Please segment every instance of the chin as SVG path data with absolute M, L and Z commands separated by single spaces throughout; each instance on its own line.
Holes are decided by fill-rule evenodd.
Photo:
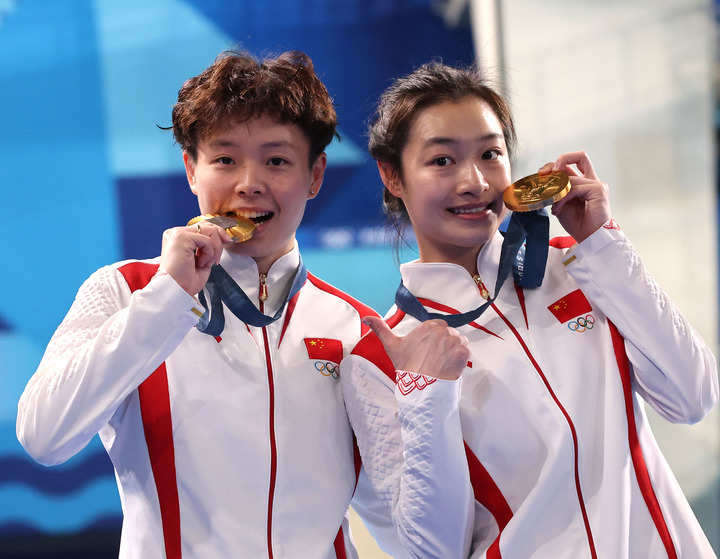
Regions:
M 224 245 L 224 250 L 231 254 L 247 256 L 252 257 L 254 252 L 249 240 L 239 243 L 230 243 Z
M 477 231 L 474 237 L 474 244 L 477 246 L 481 246 L 488 242 L 494 236 L 498 229 L 499 221 L 494 221 L 493 223 L 489 223 L 484 227 L 481 230 Z

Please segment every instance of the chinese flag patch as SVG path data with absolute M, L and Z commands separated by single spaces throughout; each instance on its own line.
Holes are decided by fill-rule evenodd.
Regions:
M 340 340 L 325 338 L 305 338 L 304 340 L 308 353 L 309 359 L 316 359 L 326 361 L 330 361 L 339 364 L 343 357 L 343 347 Z
M 578 316 L 592 311 L 592 307 L 580 289 L 568 294 L 547 307 L 560 323 L 564 323 Z

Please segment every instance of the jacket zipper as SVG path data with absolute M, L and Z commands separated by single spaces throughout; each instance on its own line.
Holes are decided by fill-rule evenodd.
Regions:
M 268 491 L 267 524 L 266 526 L 268 558 L 273 559 L 272 532 L 273 525 L 272 524 L 277 468 L 277 456 L 276 439 L 274 415 L 274 379 L 268 335 L 266 327 L 262 327 L 263 339 L 268 379 L 269 401 L 268 418 L 268 422 L 270 445 L 270 478 Z M 259 299 L 259 310 L 264 313 L 264 302 L 267 298 L 266 274 L 260 274 Z
M 479 273 L 472 277 L 473 280 L 477 285 L 481 295 L 483 299 L 488 300 L 491 298 L 490 293 L 483 281 Z
M 260 281 L 259 290 L 259 297 L 261 304 L 261 312 L 262 310 L 262 303 L 267 300 L 268 296 L 266 280 L 267 280 L 267 275 L 262 273 L 259 276 L 259 283 Z

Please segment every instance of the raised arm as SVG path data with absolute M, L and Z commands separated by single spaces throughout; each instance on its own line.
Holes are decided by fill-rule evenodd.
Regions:
M 192 296 L 205 285 L 212 264 L 218 260 L 227 237 L 220 229 L 210 224 L 203 224 L 203 232 L 197 226 L 173 228 L 165 232 L 159 273 L 144 288 L 132 293 L 118 267 L 105 267 L 96 272 L 83 284 L 68 314 L 55 333 L 36 372 L 30 380 L 18 404 L 17 436 L 29 454 L 43 464 L 56 464 L 66 460 L 82 449 L 110 419 L 124 399 L 158 367 L 177 346 L 198 320 L 199 305 Z
M 467 341 L 438 321 L 425 322 L 404 338 L 396 337 L 382 321 L 370 320 L 374 333 L 363 338 L 352 355 L 343 361 L 342 370 L 343 393 L 372 491 L 359 489 L 354 506 L 385 550 L 397 557 L 467 557 L 472 535 L 474 503 L 459 419 L 460 375 L 468 360 Z M 401 542 L 402 550 L 382 543 L 388 527 L 382 523 L 383 513 L 393 521 L 396 539 Z M 376 495 L 380 504 L 371 502 Z M 444 377 L 429 376 L 431 372 Z M 393 363 L 388 354 L 398 363 Z
M 611 221 L 571 251 L 566 259 L 568 272 L 578 283 L 585 294 L 614 324 L 623 338 L 636 383 L 635 387 L 647 402 L 661 415 L 670 421 L 678 423 L 694 423 L 703 418 L 718 401 L 718 380 L 716 359 L 706 344 L 669 297 L 648 273 L 630 242 L 615 223 Z
M 693 423 L 703 418 L 718 400 L 717 362 L 709 348 L 668 296 L 652 278 L 630 242 L 610 216 L 609 191 L 607 185 L 599 179 L 587 154 L 580 151 L 561 155 L 555 162 L 546 165 L 539 171 L 560 170 L 568 173 L 572 187 L 569 194 L 553 205 L 553 211 L 563 226 L 579 244 L 571 249 L 565 260 L 568 273 L 577 281 L 583 291 L 615 325 L 623 338 L 636 382 L 636 388 L 648 403 L 665 418 L 674 422 Z
M 161 364 L 198 320 L 198 316 L 191 311 L 195 301 L 167 275 L 154 278 L 147 287 L 131 296 L 123 277 L 115 268 L 103 268 L 94 274 L 81 288 L 71 309 L 54 335 L 36 372 L 28 384 L 18 404 L 17 436 L 29 454 L 39 462 L 48 465 L 61 463 L 80 451 L 109 420 L 123 400 Z

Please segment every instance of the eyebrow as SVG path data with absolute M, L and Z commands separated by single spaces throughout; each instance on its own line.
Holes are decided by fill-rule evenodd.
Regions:
M 223 147 L 238 148 L 243 146 L 232 140 L 228 140 L 220 138 L 209 142 L 209 146 L 216 148 L 217 147 Z M 261 144 L 262 149 L 263 148 L 294 147 L 290 141 L 284 140 L 279 140 L 277 141 L 269 141 Z
M 214 139 L 207 144 L 211 147 L 238 147 L 237 143 L 231 140 L 227 140 L 219 138 L 218 139 Z
M 436 145 L 452 145 L 460 143 L 460 140 L 450 137 L 435 136 L 437 137 L 432 137 L 425 141 L 423 147 L 426 148 Z M 493 141 L 502 140 L 504 139 L 504 135 L 500 133 L 490 133 L 476 139 L 483 143 Z

